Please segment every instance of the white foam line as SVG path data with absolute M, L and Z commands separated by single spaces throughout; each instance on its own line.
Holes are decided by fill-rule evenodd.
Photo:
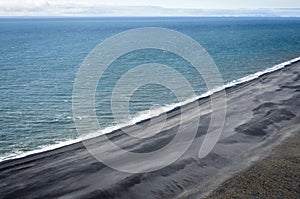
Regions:
M 26 152 L 20 153 L 22 154 L 16 153 L 15 153 L 2 157 L 0 157 L 0 162 L 7 160 L 16 159 L 22 158 L 27 156 L 44 152 L 49 151 L 60 148 L 64 146 L 67 146 L 72 144 L 77 143 L 81 141 L 81 139 L 77 138 L 79 139 L 74 139 L 66 141 L 63 141 L 56 144 L 43 146 L 42 145 L 40 149 L 38 149 Z
M 22 158 L 30 155 L 52 150 L 80 142 L 83 140 L 90 139 L 101 135 L 110 133 L 117 130 L 133 125 L 144 120 L 153 118 L 182 106 L 186 105 L 202 98 L 207 97 L 223 89 L 233 87 L 240 84 L 256 79 L 261 76 L 265 74 L 273 72 L 283 68 L 299 61 L 300 61 L 300 57 L 285 62 L 255 73 L 236 80 L 234 80 L 226 84 L 222 87 L 213 89 L 208 91 L 201 95 L 181 102 L 172 104 L 157 108 L 158 109 L 151 110 L 151 115 L 149 114 L 149 110 L 141 112 L 139 115 L 133 118 L 128 122 L 123 124 L 119 124 L 114 126 L 108 127 L 98 132 L 93 133 L 76 139 L 60 142 L 56 144 L 43 147 L 43 148 L 27 152 L 20 154 L 12 154 L 4 157 L 0 157 L 0 162 L 6 160 Z
M 255 73 L 244 77 L 236 80 L 234 80 L 226 84 L 225 87 L 226 88 L 232 87 L 242 83 L 250 81 L 256 79 L 261 76 L 265 74 L 267 74 L 278 70 L 290 65 L 299 61 L 300 61 L 300 57 L 298 57 L 296 58 L 274 66 L 270 68 L 264 69 L 266 70 L 260 71 Z

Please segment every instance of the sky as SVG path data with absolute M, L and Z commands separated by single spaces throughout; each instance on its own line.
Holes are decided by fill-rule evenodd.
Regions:
M 300 16 L 300 0 L 249 0 L 245 1 L 241 0 L 76 0 L 0 0 L 0 16 Z

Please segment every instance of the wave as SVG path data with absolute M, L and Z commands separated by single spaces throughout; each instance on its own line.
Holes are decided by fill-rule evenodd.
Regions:
M 159 107 L 150 111 L 150 110 L 140 112 L 137 116 L 133 117 L 130 121 L 122 124 L 118 124 L 113 126 L 107 127 L 97 132 L 88 135 L 82 136 L 76 139 L 59 142 L 53 145 L 42 146 L 38 149 L 26 152 L 16 153 L 0 157 L 0 162 L 8 160 L 16 159 L 25 157 L 31 155 L 48 151 L 52 150 L 77 143 L 82 141 L 88 139 L 112 132 L 141 122 L 158 116 L 162 114 L 166 113 L 183 106 L 209 96 L 224 89 L 236 86 L 243 83 L 256 79 L 263 75 L 276 71 L 300 61 L 300 57 L 298 57 L 293 59 L 274 66 L 247 76 L 234 80 L 225 84 L 224 86 L 210 90 L 200 95 L 181 102 L 176 103 Z

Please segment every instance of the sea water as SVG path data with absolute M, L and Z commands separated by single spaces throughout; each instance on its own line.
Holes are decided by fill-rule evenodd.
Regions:
M 189 17 L 175 18 L 153 18 L 5 18 L 0 19 L 0 161 L 18 157 L 72 143 L 78 141 L 79 137 L 74 124 L 72 110 L 72 97 L 73 85 L 80 66 L 87 55 L 100 43 L 106 39 L 120 32 L 135 28 L 148 27 L 161 27 L 176 30 L 189 36 L 201 44 L 211 56 L 218 68 L 227 87 L 243 81 L 255 78 L 263 73 L 280 68 L 276 65 L 300 56 L 300 19 L 296 18 L 193 18 Z M 95 106 L 98 119 L 103 131 L 98 133 L 106 133 L 121 126 L 114 118 L 111 108 L 111 98 L 114 87 L 123 74 L 137 65 L 151 63 L 159 63 L 167 65 L 175 69 L 189 81 L 197 96 L 205 95 L 208 91 L 205 83 L 202 78 L 188 62 L 180 57 L 169 52 L 155 49 L 142 49 L 120 57 L 111 64 L 100 79 L 95 96 L 96 102 Z M 172 91 L 164 86 L 156 84 L 142 85 L 131 96 L 129 104 L 130 118 L 124 118 L 124 124 L 132 124 L 149 116 L 147 110 L 154 109 L 158 113 L 169 109 L 180 103 Z M 156 74 L 176 84 L 176 79 L 168 79 L 168 74 L 163 74 L 158 71 Z M 184 96 L 186 101 L 192 96 Z M 120 111 L 119 115 L 126 114 Z

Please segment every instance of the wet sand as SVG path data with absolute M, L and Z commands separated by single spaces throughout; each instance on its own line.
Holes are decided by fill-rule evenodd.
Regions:
M 293 134 L 293 130 L 298 128 L 300 121 L 300 62 L 277 71 L 264 75 L 257 79 L 227 89 L 227 114 L 224 128 L 221 137 L 211 153 L 203 159 L 198 159 L 198 153 L 210 120 L 210 113 L 201 115 L 197 136 L 190 148 L 174 163 L 162 169 L 149 173 L 133 174 L 120 172 L 112 169 L 99 162 L 92 156 L 88 152 L 81 142 L 50 151 L 0 163 L 0 198 L 120 198 L 124 199 L 147 198 L 198 198 L 206 196 L 228 179 L 252 165 L 256 162 L 268 156 L 274 147 Z M 144 139 L 133 139 L 119 131 L 108 134 L 108 138 L 126 150 L 138 152 L 148 152 L 159 148 L 170 142 L 176 133 L 181 116 L 192 122 L 193 118 L 193 109 L 198 102 L 202 110 L 210 110 L 209 98 L 204 98 L 181 108 L 183 111 L 182 116 L 178 109 L 168 113 L 167 117 L 168 128 L 150 138 Z M 120 159 L 120 154 L 117 150 L 112 156 L 106 157 L 112 160 L 116 159 L 120 164 L 130 167 L 138 165 L 124 158 Z M 102 149 L 109 150 L 103 135 L 93 139 L 91 147 L 96 147 L 101 145 Z M 156 166 L 169 157 L 161 157 L 152 160 L 151 164 L 138 164 L 142 169 Z M 136 133 L 141 133 L 134 126 L 126 129 Z M 187 124 L 184 129 L 187 133 L 193 129 Z M 156 123 L 162 122 L 158 116 Z

